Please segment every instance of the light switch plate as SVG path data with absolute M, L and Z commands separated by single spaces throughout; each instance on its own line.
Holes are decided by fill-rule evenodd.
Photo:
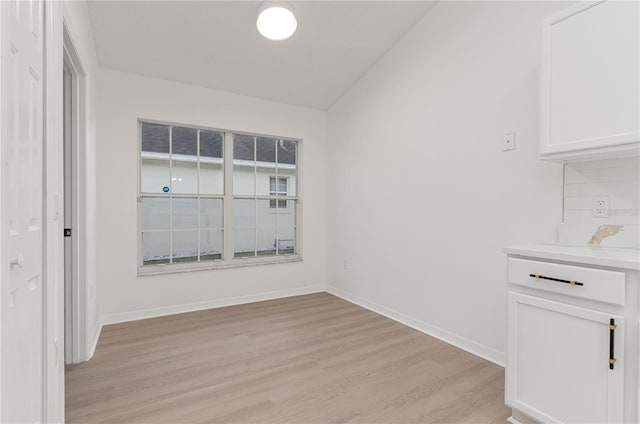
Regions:
M 504 137 L 503 142 L 503 150 L 505 151 L 514 150 L 516 146 L 515 145 L 515 132 L 507 132 Z

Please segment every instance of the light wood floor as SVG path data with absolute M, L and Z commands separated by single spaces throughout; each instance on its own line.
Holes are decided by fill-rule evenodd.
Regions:
M 503 369 L 495 365 L 379 315 L 325 293 L 315 294 L 105 326 L 94 358 L 88 362 L 68 367 L 66 377 L 66 416 L 68 422 L 158 423 L 162 422 L 295 423 L 405 423 L 418 422 L 441 423 L 504 423 L 510 413 L 503 403 Z

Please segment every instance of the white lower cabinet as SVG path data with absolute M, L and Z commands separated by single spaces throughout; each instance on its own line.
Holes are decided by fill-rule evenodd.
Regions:
M 636 269 L 624 269 L 514 255 L 508 255 L 508 336 L 505 391 L 505 402 L 514 411 L 510 422 L 523 424 L 536 423 L 638 423 L 639 383 L 640 378 L 639 329 L 640 304 L 639 273 Z
M 509 292 L 509 348 L 506 387 L 506 404 L 544 423 L 606 423 L 623 421 L 624 365 L 624 321 L 623 317 L 532 296 Z

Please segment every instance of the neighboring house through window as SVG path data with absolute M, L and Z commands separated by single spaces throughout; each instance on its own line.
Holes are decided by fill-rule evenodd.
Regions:
M 279 196 L 287 196 L 288 192 L 287 188 L 288 186 L 288 179 L 286 178 L 271 176 L 269 179 L 269 189 L 270 195 Z M 270 202 L 270 208 L 274 209 L 276 208 L 287 208 L 287 200 L 279 200 L 271 199 Z
M 258 262 L 284 260 L 297 253 L 297 161 L 298 141 L 273 137 L 249 135 L 227 131 L 151 122 L 140 122 L 140 272 L 231 266 L 239 260 L 252 260 Z M 168 268 L 164 265 L 177 265 Z

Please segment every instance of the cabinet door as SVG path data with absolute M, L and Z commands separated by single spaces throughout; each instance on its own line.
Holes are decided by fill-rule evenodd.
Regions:
M 530 296 L 509 292 L 509 324 L 506 384 L 506 404 L 544 423 L 600 423 L 623 422 L 624 330 L 622 317 Z M 614 332 L 614 353 L 616 360 L 612 370 L 609 363 L 610 347 L 610 321 L 613 317 L 617 326 Z
M 630 149 L 637 148 L 639 137 L 640 90 L 639 47 L 639 3 L 634 1 L 605 1 L 596 3 L 582 3 L 547 20 L 544 26 L 541 71 L 541 154 L 555 153 L 601 147 L 618 146 L 631 143 Z

